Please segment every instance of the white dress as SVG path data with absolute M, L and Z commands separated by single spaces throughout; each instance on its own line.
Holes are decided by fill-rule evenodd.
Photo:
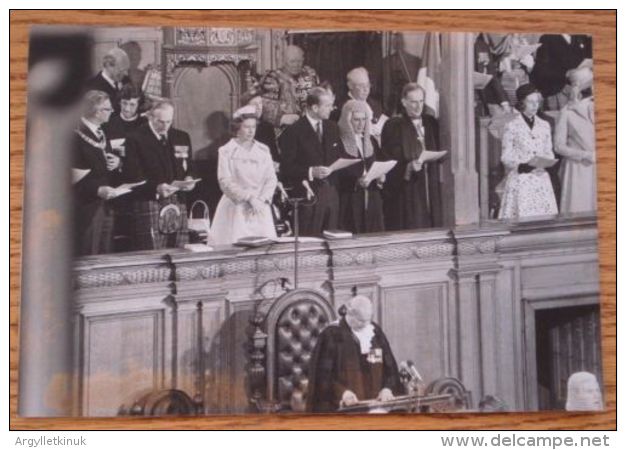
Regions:
M 581 162 L 583 156 L 588 156 L 595 162 L 595 141 L 593 100 L 587 97 L 574 105 L 565 107 L 561 112 L 555 128 L 555 151 L 564 157 L 561 169 L 562 188 L 561 193 L 561 213 L 593 212 L 597 207 L 596 190 L 596 164 L 586 165 Z
M 277 185 L 277 180 L 269 148 L 258 141 L 254 141 L 252 147 L 248 150 L 239 145 L 234 138 L 219 149 L 218 172 L 218 181 L 223 194 L 217 207 L 212 225 L 209 234 L 209 245 L 229 245 L 244 237 L 253 236 L 275 238 L 276 234 L 271 209 L 271 201 Z M 257 198 L 267 205 L 260 213 L 254 213 L 250 207 L 248 201 L 253 198 Z
M 549 174 L 544 170 L 537 169 L 529 173 L 521 174 L 517 173 L 517 165 L 527 163 L 535 156 L 554 158 L 550 125 L 544 120 L 535 116 L 533 129 L 531 129 L 520 114 L 506 125 L 502 139 L 502 153 L 501 160 L 507 171 L 499 216 L 500 219 L 520 219 L 537 216 L 557 215 L 558 211 L 553 188 Z

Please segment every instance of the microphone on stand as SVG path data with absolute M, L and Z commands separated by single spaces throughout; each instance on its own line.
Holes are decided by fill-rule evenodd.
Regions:
M 406 365 L 411 376 L 415 379 L 423 383 L 423 379 L 421 375 L 414 364 L 411 360 L 406 360 Z

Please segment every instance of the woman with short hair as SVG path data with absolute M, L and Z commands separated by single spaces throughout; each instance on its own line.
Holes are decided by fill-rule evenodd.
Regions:
M 218 181 L 223 195 L 218 205 L 209 235 L 209 243 L 213 245 L 230 245 L 245 237 L 260 237 L 275 238 L 276 234 L 271 211 L 271 202 L 277 184 L 277 180 L 269 148 L 254 139 L 257 123 L 254 107 L 247 106 L 235 111 L 231 127 L 233 138 L 218 150 Z
M 552 150 L 552 135 L 549 123 L 537 116 L 542 100 L 541 94 L 531 83 L 519 87 L 516 92 L 520 114 L 508 123 L 505 128 L 502 139 L 502 153 L 501 160 L 507 171 L 499 216 L 500 219 L 510 219 L 514 220 L 536 216 L 556 215 L 558 211 L 553 188 L 549 174 L 545 169 L 533 166 L 529 164 L 536 156 L 554 160 L 554 154 Z

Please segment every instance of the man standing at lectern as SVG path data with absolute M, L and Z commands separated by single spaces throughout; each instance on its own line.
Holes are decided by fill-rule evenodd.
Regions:
M 336 412 L 341 406 L 351 406 L 362 400 L 377 399 L 381 401 L 388 401 L 405 392 L 400 380 L 398 368 L 389 344 L 381 328 L 372 322 L 373 311 L 372 302 L 368 297 L 357 295 L 348 301 L 346 315 L 339 322 L 331 323 L 321 334 L 313 351 L 309 368 L 309 385 L 307 399 L 307 412 Z

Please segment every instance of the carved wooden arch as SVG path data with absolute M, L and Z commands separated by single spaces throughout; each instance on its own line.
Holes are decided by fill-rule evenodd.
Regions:
M 231 94 L 230 103 L 231 110 L 228 115 L 232 117 L 232 113 L 238 108 L 239 99 L 241 95 L 241 75 L 237 66 L 231 62 L 225 61 L 210 64 L 206 66 L 195 67 L 185 66 L 176 68 L 177 74 L 174 78 L 174 82 L 172 83 L 170 97 L 174 99 L 179 97 L 179 89 L 181 82 L 184 78 L 186 73 L 195 70 L 204 70 L 212 67 L 218 69 L 225 77 L 229 84 Z

